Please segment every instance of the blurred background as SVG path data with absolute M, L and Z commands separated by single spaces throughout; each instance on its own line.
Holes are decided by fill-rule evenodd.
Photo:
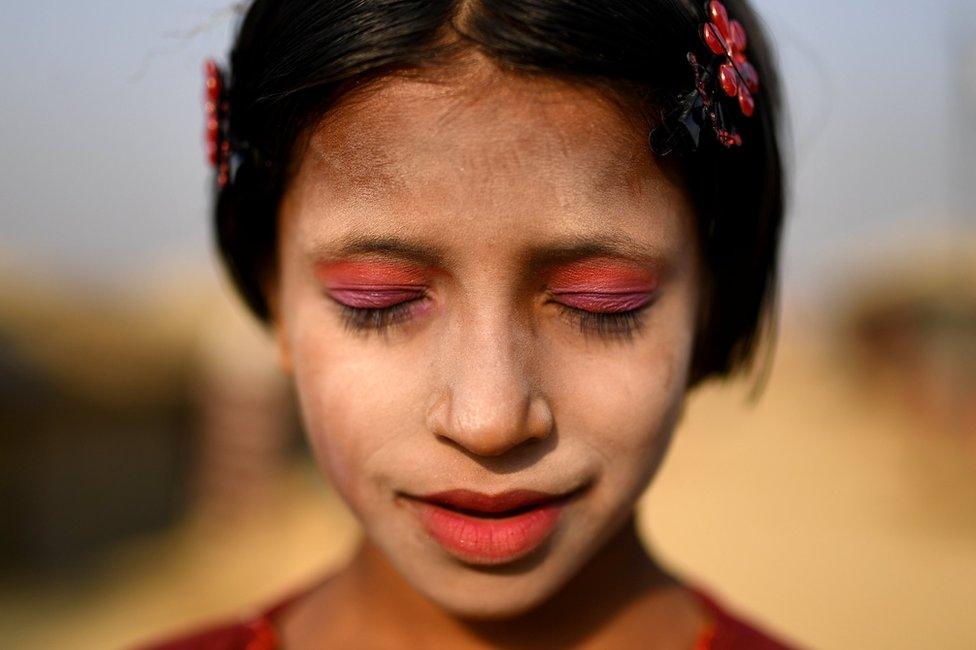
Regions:
M 326 573 L 348 556 L 360 535 L 350 515 L 314 469 L 301 438 L 290 390 L 274 366 L 268 342 L 230 295 L 211 250 L 203 144 L 202 61 L 225 53 L 236 16 L 226 0 L 6 2 L 0 27 L 0 490 L 0 648 L 112 648 L 247 610 Z M 783 634 L 816 648 L 976 648 L 976 155 L 976 7 L 969 1 L 754 0 L 778 47 L 791 115 L 792 207 L 785 241 L 780 339 L 764 395 L 750 405 L 747 384 L 709 385 L 694 395 L 667 462 L 641 505 L 643 532 L 671 567 Z

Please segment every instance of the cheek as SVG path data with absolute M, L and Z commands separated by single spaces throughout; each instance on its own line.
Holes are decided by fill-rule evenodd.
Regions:
M 640 452 L 656 445 L 656 440 L 671 422 L 684 397 L 682 360 L 683 354 L 673 349 L 665 342 L 654 342 L 646 345 L 640 354 L 634 354 L 613 363 L 582 359 L 562 366 L 563 384 L 571 395 L 562 403 L 571 405 L 575 412 L 568 420 L 580 423 L 581 430 L 586 431 L 607 457 L 620 458 L 630 453 Z
M 571 411 L 562 413 L 588 446 L 592 447 L 605 463 L 604 479 L 628 491 L 640 490 L 651 476 L 664 452 L 682 408 L 690 359 L 693 334 L 692 308 L 683 301 L 676 300 L 669 304 L 659 304 L 654 316 L 649 317 L 645 325 L 646 332 L 625 347 L 598 344 L 587 354 L 558 353 L 558 383 L 562 391 L 559 402 L 562 407 Z
M 324 338 L 300 332 L 293 340 L 293 352 L 295 359 L 294 380 L 308 441 L 317 462 L 333 485 L 351 506 L 359 501 L 358 490 L 355 481 L 363 454 L 365 442 L 362 437 L 356 435 L 356 405 L 363 403 L 359 391 L 359 384 L 345 376 L 341 359 L 330 357 L 329 351 L 333 349 Z
M 402 457 L 406 439 L 420 425 L 410 420 L 411 414 L 418 413 L 419 392 L 425 384 L 417 369 L 425 367 L 413 358 L 414 352 L 406 348 L 395 349 L 379 345 L 357 345 L 350 342 L 347 334 L 321 315 L 307 315 L 293 327 L 291 340 L 294 352 L 294 378 L 307 437 L 318 465 L 354 511 L 361 515 L 370 509 L 378 487 L 389 487 L 386 475 L 377 469 L 378 459 L 387 457 L 397 449 Z

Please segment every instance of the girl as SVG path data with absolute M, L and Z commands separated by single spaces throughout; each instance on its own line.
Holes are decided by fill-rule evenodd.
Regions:
M 773 313 L 784 187 L 777 132 L 779 103 L 774 62 L 759 23 L 745 1 L 620 0 L 254 0 L 239 29 L 226 76 L 211 63 L 208 107 L 217 237 L 223 260 L 247 304 L 274 334 L 284 370 L 293 379 L 307 436 L 318 465 L 361 522 L 365 539 L 348 567 L 248 618 L 158 645 L 162 648 L 785 648 L 731 613 L 703 591 L 665 570 L 637 538 L 633 507 L 661 464 L 689 389 L 748 367 Z

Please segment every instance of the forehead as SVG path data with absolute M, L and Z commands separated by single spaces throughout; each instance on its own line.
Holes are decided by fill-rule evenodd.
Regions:
M 300 233 L 315 241 L 365 231 L 430 234 L 502 237 L 504 233 L 529 237 L 561 230 L 567 235 L 638 236 L 661 239 L 678 236 L 682 220 L 690 218 L 683 191 L 672 182 L 648 150 L 646 125 L 638 112 L 605 90 L 546 77 L 505 72 L 485 61 L 442 76 L 393 76 L 380 79 L 342 99 L 312 131 L 285 200 L 282 219 L 297 219 Z

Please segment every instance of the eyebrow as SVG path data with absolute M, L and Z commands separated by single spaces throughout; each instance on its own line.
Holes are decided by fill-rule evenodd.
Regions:
M 559 239 L 550 243 L 533 245 L 524 252 L 521 261 L 535 272 L 547 267 L 595 257 L 616 257 L 638 262 L 660 261 L 660 254 L 655 252 L 649 245 L 624 234 L 601 233 L 592 235 L 577 235 Z M 453 259 L 443 248 L 425 242 L 413 241 L 396 236 L 380 236 L 356 233 L 345 236 L 326 247 L 316 250 L 316 258 L 340 258 L 376 254 L 405 260 L 428 266 L 447 268 Z
M 572 236 L 544 245 L 533 247 L 528 251 L 527 262 L 533 268 L 541 269 L 547 266 L 562 264 L 593 257 L 616 257 L 642 262 L 656 261 L 661 257 L 649 245 L 624 234 L 615 234 L 604 233 L 600 234 Z
M 339 240 L 326 246 L 315 250 L 315 256 L 319 258 L 341 258 L 372 254 L 378 254 L 403 259 L 424 265 L 444 267 L 449 260 L 445 252 L 440 248 L 427 243 L 410 241 L 396 236 L 379 236 L 354 233 L 340 238 Z

